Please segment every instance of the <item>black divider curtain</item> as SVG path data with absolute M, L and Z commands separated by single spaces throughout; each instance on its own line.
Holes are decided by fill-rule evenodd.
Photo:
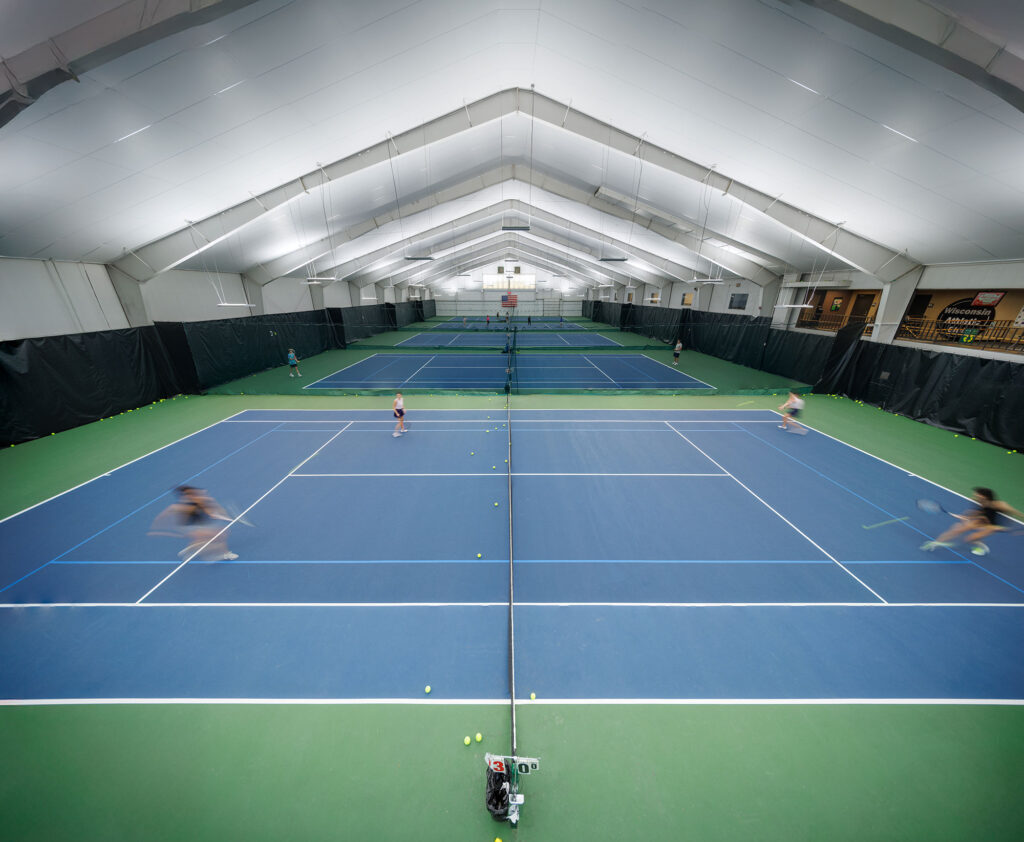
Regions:
M 181 380 L 155 326 L 0 342 L 0 444 L 7 445 L 22 442 L 71 428 L 186 391 L 189 385 Z
M 673 308 L 638 305 L 630 305 L 626 317 L 629 323 L 622 326 L 632 332 L 668 343 L 674 343 L 680 332 L 680 322 L 683 311 Z
M 395 314 L 395 327 L 402 327 L 422 320 L 422 308 L 418 306 L 420 302 L 404 302 L 393 305 Z
M 349 342 L 359 339 L 366 338 L 393 328 L 393 311 L 389 314 L 386 305 L 378 304 L 345 308 L 340 308 L 345 331 L 345 339 Z
M 731 362 L 813 384 L 818 378 L 833 342 L 832 334 L 814 334 L 772 329 L 770 318 L 687 310 L 682 310 L 680 326 L 684 347 L 724 359 Z
M 598 321 L 595 315 L 595 308 L 597 302 L 589 300 L 582 301 L 582 316 L 593 321 Z
M 1008 448 L 1024 450 L 1024 364 L 871 342 L 860 340 L 830 363 L 827 373 L 815 387 L 816 392 L 844 395 L 940 428 L 968 435 Z
M 325 310 L 317 310 L 294 313 L 271 314 L 232 319 L 184 323 L 184 329 L 195 365 L 200 387 L 207 388 L 286 363 L 288 349 L 293 348 L 300 359 L 320 353 L 336 346 L 335 333 Z
M 827 333 L 813 334 L 773 329 L 768 331 L 767 340 L 763 357 L 757 367 L 765 371 L 794 379 L 809 384 L 815 384 L 818 380 L 834 340 L 832 335 Z
M 432 299 L 419 302 L 422 308 L 422 312 L 421 314 L 423 319 L 428 319 L 436 316 L 436 301 Z

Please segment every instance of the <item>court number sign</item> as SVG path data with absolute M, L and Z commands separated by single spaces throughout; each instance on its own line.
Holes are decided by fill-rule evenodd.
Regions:
M 953 302 L 945 307 L 938 315 L 936 319 L 938 330 L 948 338 L 957 338 L 969 341 L 976 336 L 995 319 L 996 307 L 975 303 L 978 298 L 965 298 Z

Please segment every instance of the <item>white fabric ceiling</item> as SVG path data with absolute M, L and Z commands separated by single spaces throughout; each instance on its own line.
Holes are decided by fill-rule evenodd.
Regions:
M 555 264 L 568 261 L 610 278 L 613 269 L 597 260 L 606 253 L 634 255 L 614 272 L 660 284 L 677 278 L 665 266 L 689 268 L 692 276 L 751 277 L 755 267 L 771 275 L 855 266 L 874 272 L 885 262 L 863 265 L 834 244 L 841 235 L 872 241 L 909 264 L 1024 259 L 1024 113 L 965 79 L 813 7 L 776 0 L 534 0 L 530 2 L 261 0 L 201 25 L 185 29 L 113 59 L 46 93 L 0 129 L 0 255 L 112 262 L 183 230 L 193 242 L 163 266 L 254 274 L 269 263 L 294 276 L 355 266 L 360 256 L 390 251 L 392 271 L 414 249 L 474 250 L 486 221 L 459 221 L 514 199 L 516 209 L 495 211 L 499 224 L 532 224 L 520 241 Z M 390 151 L 392 158 L 357 168 L 283 204 L 260 199 L 269 208 L 240 226 L 228 210 L 402 134 L 499 92 L 532 86 L 546 98 L 609 128 L 607 136 L 537 120 L 528 108 Z M 0 42 L 10 49 L 64 29 L 70 15 L 107 11 L 114 3 L 37 2 L 0 5 Z M 739 199 L 729 184 L 757 190 L 807 214 L 807 226 Z M 646 158 L 653 148 L 704 168 L 705 181 Z M 502 180 L 439 202 L 444 190 L 490 174 Z M 613 148 L 613 130 L 638 139 L 637 148 Z M 745 264 L 716 262 L 721 248 L 742 252 Z M 452 270 L 436 260 L 420 274 L 436 280 Z M 376 217 L 390 217 L 358 237 L 351 232 Z M 513 236 L 502 248 L 526 251 Z M 16 14 L 20 27 L 1 25 Z

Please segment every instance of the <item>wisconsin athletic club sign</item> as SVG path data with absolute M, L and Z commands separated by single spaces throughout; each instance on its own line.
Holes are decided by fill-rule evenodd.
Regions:
M 968 330 L 975 334 L 995 320 L 996 305 L 1005 293 L 980 293 L 973 298 L 964 298 L 953 302 L 945 307 L 938 315 L 936 319 L 938 330 L 950 336 L 959 336 Z

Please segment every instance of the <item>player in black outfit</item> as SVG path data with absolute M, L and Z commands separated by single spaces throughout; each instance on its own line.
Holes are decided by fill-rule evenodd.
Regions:
M 941 547 L 951 547 L 959 536 L 964 536 L 964 540 L 971 545 L 973 553 L 977 555 L 987 554 L 988 548 L 981 540 L 996 532 L 1003 531 L 1005 527 L 999 523 L 999 515 L 1002 514 L 1024 519 L 1024 515 L 1003 502 L 998 500 L 991 488 L 977 487 L 973 489 L 975 506 L 960 515 L 955 515 L 958 521 L 935 540 L 926 542 L 921 548 L 929 551 Z

